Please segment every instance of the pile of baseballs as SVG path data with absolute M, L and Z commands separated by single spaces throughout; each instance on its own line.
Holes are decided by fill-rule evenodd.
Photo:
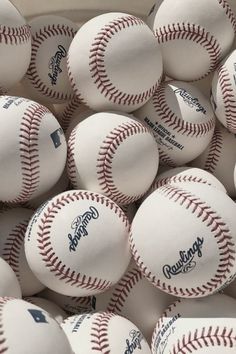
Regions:
M 80 26 L 68 19 L 54 14 L 43 15 L 26 20 L 9 0 L 1 0 L 0 7 L 0 314 L 0 353 L 9 354 L 189 354 L 236 354 L 236 203 L 236 16 L 235 0 L 158 0 L 147 16 L 141 19 L 130 13 L 115 12 L 99 15 Z

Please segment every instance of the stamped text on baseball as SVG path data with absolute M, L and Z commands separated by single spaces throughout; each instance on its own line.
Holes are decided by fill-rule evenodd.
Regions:
M 196 110 L 196 112 L 201 112 L 205 115 L 206 114 L 206 110 L 200 103 L 198 99 L 199 98 L 194 97 L 184 89 L 183 88 L 179 88 L 174 91 L 175 93 L 180 95 L 183 99 L 183 100 L 189 107 L 197 109 Z
M 168 279 L 171 279 L 171 277 L 177 275 L 181 273 L 187 273 L 194 269 L 196 265 L 196 263 L 194 260 L 195 256 L 202 257 L 202 252 L 201 250 L 204 242 L 204 238 L 197 237 L 196 241 L 193 244 L 187 251 L 179 251 L 179 255 L 180 257 L 178 261 L 173 265 L 171 265 L 167 264 L 163 266 L 163 272 L 164 276 Z
M 87 211 L 81 215 L 77 216 L 73 221 L 71 225 L 72 232 L 68 234 L 69 244 L 69 250 L 70 252 L 74 251 L 75 252 L 78 246 L 78 244 L 81 238 L 85 236 L 88 236 L 88 229 L 87 231 L 88 226 L 92 220 L 97 219 L 99 218 L 99 214 L 98 210 L 94 207 L 90 206 L 88 211 Z
M 142 349 L 141 342 L 144 338 L 140 331 L 135 330 L 131 330 L 129 334 L 130 338 L 128 339 L 126 339 L 126 348 L 124 352 L 124 354 L 131 354 L 137 349 Z
M 48 76 L 50 79 L 52 85 L 56 85 L 57 83 L 58 76 L 62 71 L 61 67 L 60 67 L 62 59 L 66 57 L 67 53 L 66 49 L 61 45 L 58 45 L 58 49 L 55 54 L 50 60 L 49 64 L 49 68 L 51 71 L 52 72 L 48 74 Z

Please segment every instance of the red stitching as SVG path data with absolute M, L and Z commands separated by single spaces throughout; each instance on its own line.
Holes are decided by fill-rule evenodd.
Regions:
M 20 132 L 19 139 L 19 146 L 21 162 L 22 184 L 22 189 L 18 197 L 13 200 L 7 201 L 5 202 L 17 204 L 18 203 L 27 202 L 33 193 L 37 190 L 39 183 L 40 177 L 39 154 L 38 140 L 39 130 L 40 125 L 44 115 L 50 113 L 48 109 L 41 105 L 36 103 L 32 103 L 31 105 L 27 107 L 21 120 Z
M 17 276 L 20 282 L 20 271 L 19 267 L 20 255 L 22 248 L 24 245 L 25 233 L 27 228 L 28 222 L 29 221 L 24 220 L 14 227 L 12 231 L 11 231 L 6 239 L 2 253 L 2 256 L 5 260 L 11 267 Z
M 229 73 L 226 66 L 222 63 L 217 70 L 219 79 L 219 83 L 221 91 L 224 104 L 224 109 L 227 127 L 231 132 L 236 133 L 236 103 L 234 91 L 231 82 Z
M 68 176 L 72 184 L 76 189 L 77 186 L 77 181 L 76 174 L 77 172 L 75 160 L 75 152 L 76 134 L 77 130 L 76 127 L 75 127 L 72 132 L 69 139 L 68 143 L 67 162 L 67 168 Z
M 195 42 L 202 46 L 207 52 L 209 56 L 210 62 L 210 67 L 207 73 L 198 79 L 206 77 L 209 73 L 215 70 L 222 56 L 222 52 L 219 44 L 215 38 L 208 32 L 202 27 L 196 24 L 182 23 L 177 23 L 169 24 L 165 26 L 159 28 L 155 31 L 155 35 L 157 38 L 159 44 L 160 44 L 174 40 L 179 39 L 187 40 Z
M 159 188 L 158 192 L 175 203 L 179 203 L 180 205 L 196 215 L 196 217 L 201 219 L 213 234 L 218 246 L 220 259 L 219 260 L 219 264 L 214 276 L 206 283 L 196 288 L 177 288 L 160 281 L 157 276 L 151 273 L 151 272 L 142 260 L 135 246 L 135 244 L 132 233 L 130 236 L 131 250 L 135 260 L 139 268 L 147 279 L 149 279 L 154 285 L 162 290 L 174 295 L 179 296 L 190 297 L 205 296 L 212 293 L 220 287 L 230 272 L 230 268 L 234 267 L 235 257 L 234 243 L 230 232 L 227 226 L 224 222 L 211 207 L 189 192 L 171 185 L 166 185 Z
M 129 295 L 130 292 L 133 288 L 139 281 L 143 279 L 142 273 L 139 269 L 135 268 L 133 268 L 133 269 L 127 272 L 117 284 L 113 292 L 107 307 L 107 310 L 111 312 L 121 312 L 126 300 Z
M 6 343 L 7 339 L 5 335 L 4 330 L 3 312 L 4 308 L 8 301 L 14 300 L 13 298 L 7 297 L 0 297 L 0 354 L 1 354 L 5 353 L 9 351 L 9 348 Z
M 218 326 L 214 328 L 211 326 L 208 327 L 203 327 L 200 329 L 196 328 L 196 329 L 187 333 L 187 334 L 183 335 L 181 339 L 178 339 L 177 343 L 175 344 L 170 352 L 172 354 L 187 354 L 202 348 L 207 347 L 223 346 L 224 347 L 236 347 L 236 336 L 234 332 L 235 329 L 231 328 L 227 328 L 225 327 L 221 328 Z
M 111 318 L 112 318 L 116 315 L 113 313 L 108 313 L 105 312 L 98 314 L 94 321 L 93 320 L 91 331 L 91 337 L 92 351 L 95 350 L 100 352 L 103 354 L 110 354 L 111 352 L 110 348 L 109 347 L 108 326 Z
M 20 44 L 25 43 L 29 41 L 31 37 L 31 33 L 30 30 L 29 25 L 26 24 L 15 28 L 2 25 L 0 25 L 0 43 L 11 44 L 11 45 L 16 44 Z
M 94 83 L 97 87 L 101 94 L 103 94 L 108 100 L 120 105 L 131 105 L 145 103 L 153 94 L 157 88 L 160 82 L 160 80 L 148 90 L 145 91 L 139 94 L 130 94 L 120 91 L 111 81 L 107 74 L 104 59 L 106 48 L 109 42 L 112 38 L 116 34 L 126 28 L 133 26 L 146 26 L 146 24 L 140 19 L 134 16 L 124 16 L 110 22 L 102 28 L 95 38 L 91 46 L 89 60 L 90 73 Z M 70 65 L 68 64 L 69 75 L 73 89 L 80 98 L 81 100 L 81 96 L 78 90 L 74 81 L 73 76 L 70 70 Z M 86 105 L 86 103 L 82 98 L 82 100 Z
M 67 104 L 60 118 L 60 124 L 64 132 L 67 130 L 69 126 L 74 113 L 75 113 L 77 109 L 81 106 L 82 103 L 80 99 L 76 96 L 74 96 L 72 100 Z
M 210 143 L 207 158 L 204 165 L 204 169 L 209 172 L 213 174 L 214 174 L 215 170 L 216 169 L 221 156 L 223 145 L 223 136 L 221 130 L 217 127 L 216 126 L 215 131 L 213 137 Z
M 111 287 L 112 283 L 109 281 L 84 275 L 76 272 L 72 270 L 63 263 L 55 253 L 50 239 L 50 230 L 55 216 L 63 206 L 78 200 L 91 200 L 105 205 L 111 209 L 124 222 L 126 227 L 130 226 L 128 220 L 122 210 L 112 201 L 105 197 L 95 193 L 84 191 L 71 191 L 66 194 L 60 195 L 47 206 L 40 220 L 38 227 L 39 231 L 37 234 L 37 239 L 39 252 L 42 257 L 42 261 L 45 262 L 47 268 L 57 277 L 62 281 L 64 281 L 72 286 L 90 290 L 105 290 Z
M 31 61 L 28 69 L 26 75 L 27 78 L 35 89 L 39 92 L 43 94 L 44 96 L 52 98 L 58 100 L 62 100 L 66 101 L 72 99 L 73 94 L 66 94 L 53 90 L 49 87 L 47 87 L 40 77 L 37 70 L 36 61 L 37 54 L 38 50 L 43 42 L 48 38 L 60 35 L 64 35 L 73 39 L 76 33 L 74 29 L 68 26 L 57 24 L 58 25 L 52 24 L 39 29 L 39 30 L 32 35 L 32 48 Z
M 236 32 L 236 19 L 234 14 L 231 8 L 226 0 L 218 0 L 220 5 L 222 5 L 223 9 L 225 10 L 226 14 L 228 17 L 233 27 L 235 32 Z
M 158 149 L 159 151 L 159 157 L 160 165 L 163 166 L 168 166 L 173 168 L 176 167 L 176 163 L 161 149 L 161 147 L 160 145 Z
M 193 123 L 185 121 L 176 115 L 171 109 L 168 104 L 166 100 L 166 96 L 165 89 L 168 84 L 164 83 L 158 88 L 154 95 L 152 99 L 154 108 L 160 119 L 162 123 L 163 122 L 169 127 L 178 133 L 181 133 L 189 137 L 199 137 L 203 136 L 214 129 L 215 125 L 215 120 L 214 115 L 208 122 L 198 123 Z
M 105 195 L 112 199 L 119 204 L 129 204 L 141 198 L 144 194 L 132 196 L 128 196 L 123 193 L 119 191 L 114 182 L 113 178 L 112 165 L 113 159 L 118 148 L 125 140 L 131 136 L 138 134 L 144 134 L 149 133 L 148 128 L 139 122 L 134 121 L 134 122 L 123 123 L 119 125 L 110 132 L 106 137 L 102 144 L 98 153 L 97 164 L 97 174 L 99 183 Z

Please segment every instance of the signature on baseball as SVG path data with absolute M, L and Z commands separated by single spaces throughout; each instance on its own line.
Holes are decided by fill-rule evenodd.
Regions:
M 144 338 L 141 332 L 136 330 L 131 330 L 129 334 L 131 338 L 132 339 L 126 339 L 126 348 L 124 354 L 131 354 L 137 349 L 142 349 L 141 344 L 141 342 Z
M 95 207 L 91 206 L 90 206 L 88 211 L 87 211 L 81 215 L 77 216 L 73 221 L 71 225 L 71 229 L 73 230 L 73 233 L 69 233 L 68 236 L 69 242 L 69 250 L 70 252 L 74 251 L 75 252 L 77 248 L 79 242 L 81 238 L 88 235 L 88 231 L 87 228 L 90 223 L 93 219 L 98 219 L 99 215 L 98 211 Z
M 51 73 L 48 73 L 49 79 L 50 77 L 51 83 L 52 85 L 56 85 L 57 83 L 58 76 L 62 71 L 61 67 L 60 67 L 62 59 L 66 57 L 67 53 L 66 49 L 61 45 L 58 45 L 58 49 L 55 54 L 50 60 L 49 62 L 49 66 L 48 66 L 51 71 Z
M 206 110 L 200 103 L 198 99 L 194 97 L 184 89 L 183 88 L 179 88 L 174 91 L 175 93 L 180 95 L 183 99 L 183 100 L 186 104 L 192 108 L 194 107 L 196 108 L 196 112 L 201 112 L 205 115 L 206 114 Z
M 181 273 L 187 273 L 191 271 L 195 268 L 196 264 L 194 260 L 195 255 L 197 255 L 200 259 L 202 256 L 202 252 L 201 250 L 204 242 L 204 238 L 197 237 L 196 241 L 193 244 L 187 251 L 179 251 L 180 258 L 179 259 L 174 265 L 169 265 L 167 264 L 163 266 L 163 272 L 164 276 L 168 279 L 171 279 L 171 277 Z

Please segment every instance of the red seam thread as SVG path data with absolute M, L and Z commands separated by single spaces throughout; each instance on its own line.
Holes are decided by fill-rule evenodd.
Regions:
M 222 6 L 225 11 L 226 15 L 229 19 L 233 27 L 235 32 L 236 32 L 236 18 L 231 8 L 226 0 L 218 0 L 220 5 L 222 5 Z
M 16 44 L 20 44 L 25 43 L 29 41 L 31 37 L 31 33 L 28 24 L 27 26 L 26 24 L 19 27 L 14 28 L 12 27 L 1 25 L 0 26 L 0 43 L 11 44 L 11 45 Z
M 216 169 L 221 156 L 223 145 L 223 137 L 221 132 L 219 128 L 217 127 L 216 126 L 215 131 L 213 137 L 210 143 L 207 158 L 204 165 L 204 170 L 208 171 L 210 173 L 214 174 L 215 170 Z
M 74 188 L 77 188 L 76 168 L 75 157 L 75 150 L 76 136 L 77 128 L 75 127 L 72 131 L 68 143 L 67 162 L 67 168 L 68 176 Z
M 92 324 L 91 333 L 90 332 L 91 337 L 91 341 L 92 347 L 91 346 L 92 351 L 95 350 L 100 352 L 103 354 L 110 354 L 111 352 L 109 345 L 108 326 L 111 319 L 111 318 L 115 316 L 115 314 L 113 313 L 101 313 L 96 317 Z

